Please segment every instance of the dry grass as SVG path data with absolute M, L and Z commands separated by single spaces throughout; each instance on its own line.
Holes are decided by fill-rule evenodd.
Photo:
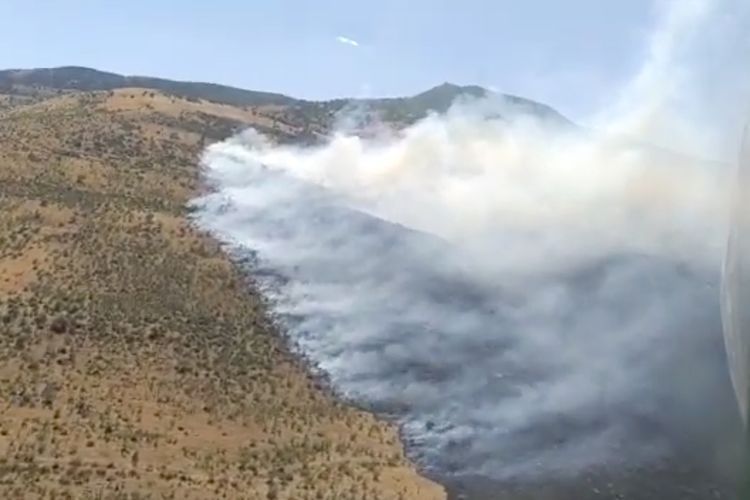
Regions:
M 278 110 L 251 110 L 178 99 L 138 88 L 112 92 L 71 94 L 4 105 L 12 99 L 0 98 L 0 498 L 89 498 L 428 499 L 445 497 L 440 487 L 420 477 L 406 462 L 394 428 L 332 400 L 286 351 L 266 319 L 262 303 L 212 240 L 187 224 L 184 205 L 200 186 L 196 160 L 205 141 L 226 132 L 227 120 L 259 124 L 283 134 L 294 130 L 267 118 Z

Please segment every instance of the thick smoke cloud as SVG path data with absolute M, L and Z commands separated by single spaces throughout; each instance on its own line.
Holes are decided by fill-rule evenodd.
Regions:
M 724 421 L 731 395 L 721 342 L 717 282 L 725 231 L 725 164 L 708 158 L 726 159 L 731 138 L 737 139 L 747 75 L 735 66 L 715 72 L 717 60 L 737 63 L 747 45 L 742 32 L 749 9 L 738 0 L 676 2 L 666 11 L 664 27 L 656 32 L 642 70 L 584 130 L 552 123 L 520 111 L 499 97 L 460 103 L 445 115 L 429 117 L 402 131 L 366 138 L 342 130 L 319 147 L 280 147 L 251 130 L 209 148 L 204 155 L 205 175 L 216 191 L 195 201 L 197 223 L 219 235 L 254 272 L 296 347 L 322 370 L 342 394 L 399 420 L 414 454 L 424 466 L 443 473 L 479 474 L 504 480 L 576 475 L 591 468 L 642 465 L 694 448 L 704 450 Z

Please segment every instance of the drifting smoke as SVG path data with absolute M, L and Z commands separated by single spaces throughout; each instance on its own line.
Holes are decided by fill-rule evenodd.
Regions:
M 280 147 L 251 131 L 209 148 L 205 155 L 206 175 L 217 191 L 196 201 L 196 221 L 226 241 L 238 256 L 250 257 L 253 269 L 295 345 L 327 374 L 341 393 L 398 419 L 415 456 L 423 465 L 445 473 L 480 474 L 502 479 L 576 475 L 589 467 L 640 464 L 666 456 L 686 442 L 700 440 L 721 424 L 716 416 L 731 398 L 721 341 L 716 280 L 724 241 L 724 163 L 689 159 L 722 158 L 737 140 L 747 80 L 744 70 L 748 8 L 740 1 L 676 1 L 656 34 L 641 72 L 585 130 L 546 121 L 494 97 L 455 106 L 446 115 L 433 115 L 400 132 L 366 139 L 341 131 L 320 147 Z

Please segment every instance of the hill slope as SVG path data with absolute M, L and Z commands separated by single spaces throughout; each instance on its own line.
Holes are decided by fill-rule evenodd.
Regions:
M 189 225 L 185 204 L 200 191 L 198 158 L 205 145 L 249 125 L 280 142 L 316 141 L 330 132 L 341 110 L 360 105 L 398 126 L 413 122 L 431 111 L 445 112 L 457 98 L 491 96 L 485 88 L 444 84 L 412 97 L 311 102 L 272 93 L 248 91 L 220 85 L 118 75 L 83 67 L 0 71 L 0 353 L 0 485 L 3 498 L 144 498 L 423 499 L 444 498 L 443 488 L 419 476 L 406 460 L 395 428 L 337 402 L 287 352 L 265 310 L 262 297 L 240 276 L 215 242 Z M 570 123 L 549 107 L 525 99 L 501 96 L 518 109 L 563 124 Z
M 90 91 L 70 90 L 70 80 L 53 75 L 48 85 L 16 71 L 0 102 L 0 442 L 0 498 L 72 498 L 443 499 L 442 488 L 418 476 L 405 459 L 395 428 L 335 401 L 288 353 L 264 311 L 263 300 L 237 272 L 215 242 L 189 225 L 185 205 L 199 190 L 198 156 L 206 142 L 226 136 L 238 125 L 253 125 L 280 139 L 296 137 L 303 129 L 280 121 L 278 104 L 239 107 L 137 87 Z M 104 85 L 113 85 L 106 74 L 92 73 Z

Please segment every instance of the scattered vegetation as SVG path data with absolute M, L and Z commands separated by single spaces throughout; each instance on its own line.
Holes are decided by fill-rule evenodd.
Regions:
M 197 160 L 203 146 L 250 122 L 281 140 L 297 135 L 322 133 L 325 124 L 311 120 L 293 121 L 294 111 L 274 105 L 236 107 L 139 88 L 84 92 L 28 88 L 20 95 L 0 95 L 0 498 L 104 498 L 401 499 L 442 498 L 442 489 L 417 475 L 406 462 L 394 428 L 334 401 L 286 351 L 265 315 L 262 302 L 246 278 L 238 274 L 216 242 L 192 228 L 186 219 L 185 204 L 200 188 Z

